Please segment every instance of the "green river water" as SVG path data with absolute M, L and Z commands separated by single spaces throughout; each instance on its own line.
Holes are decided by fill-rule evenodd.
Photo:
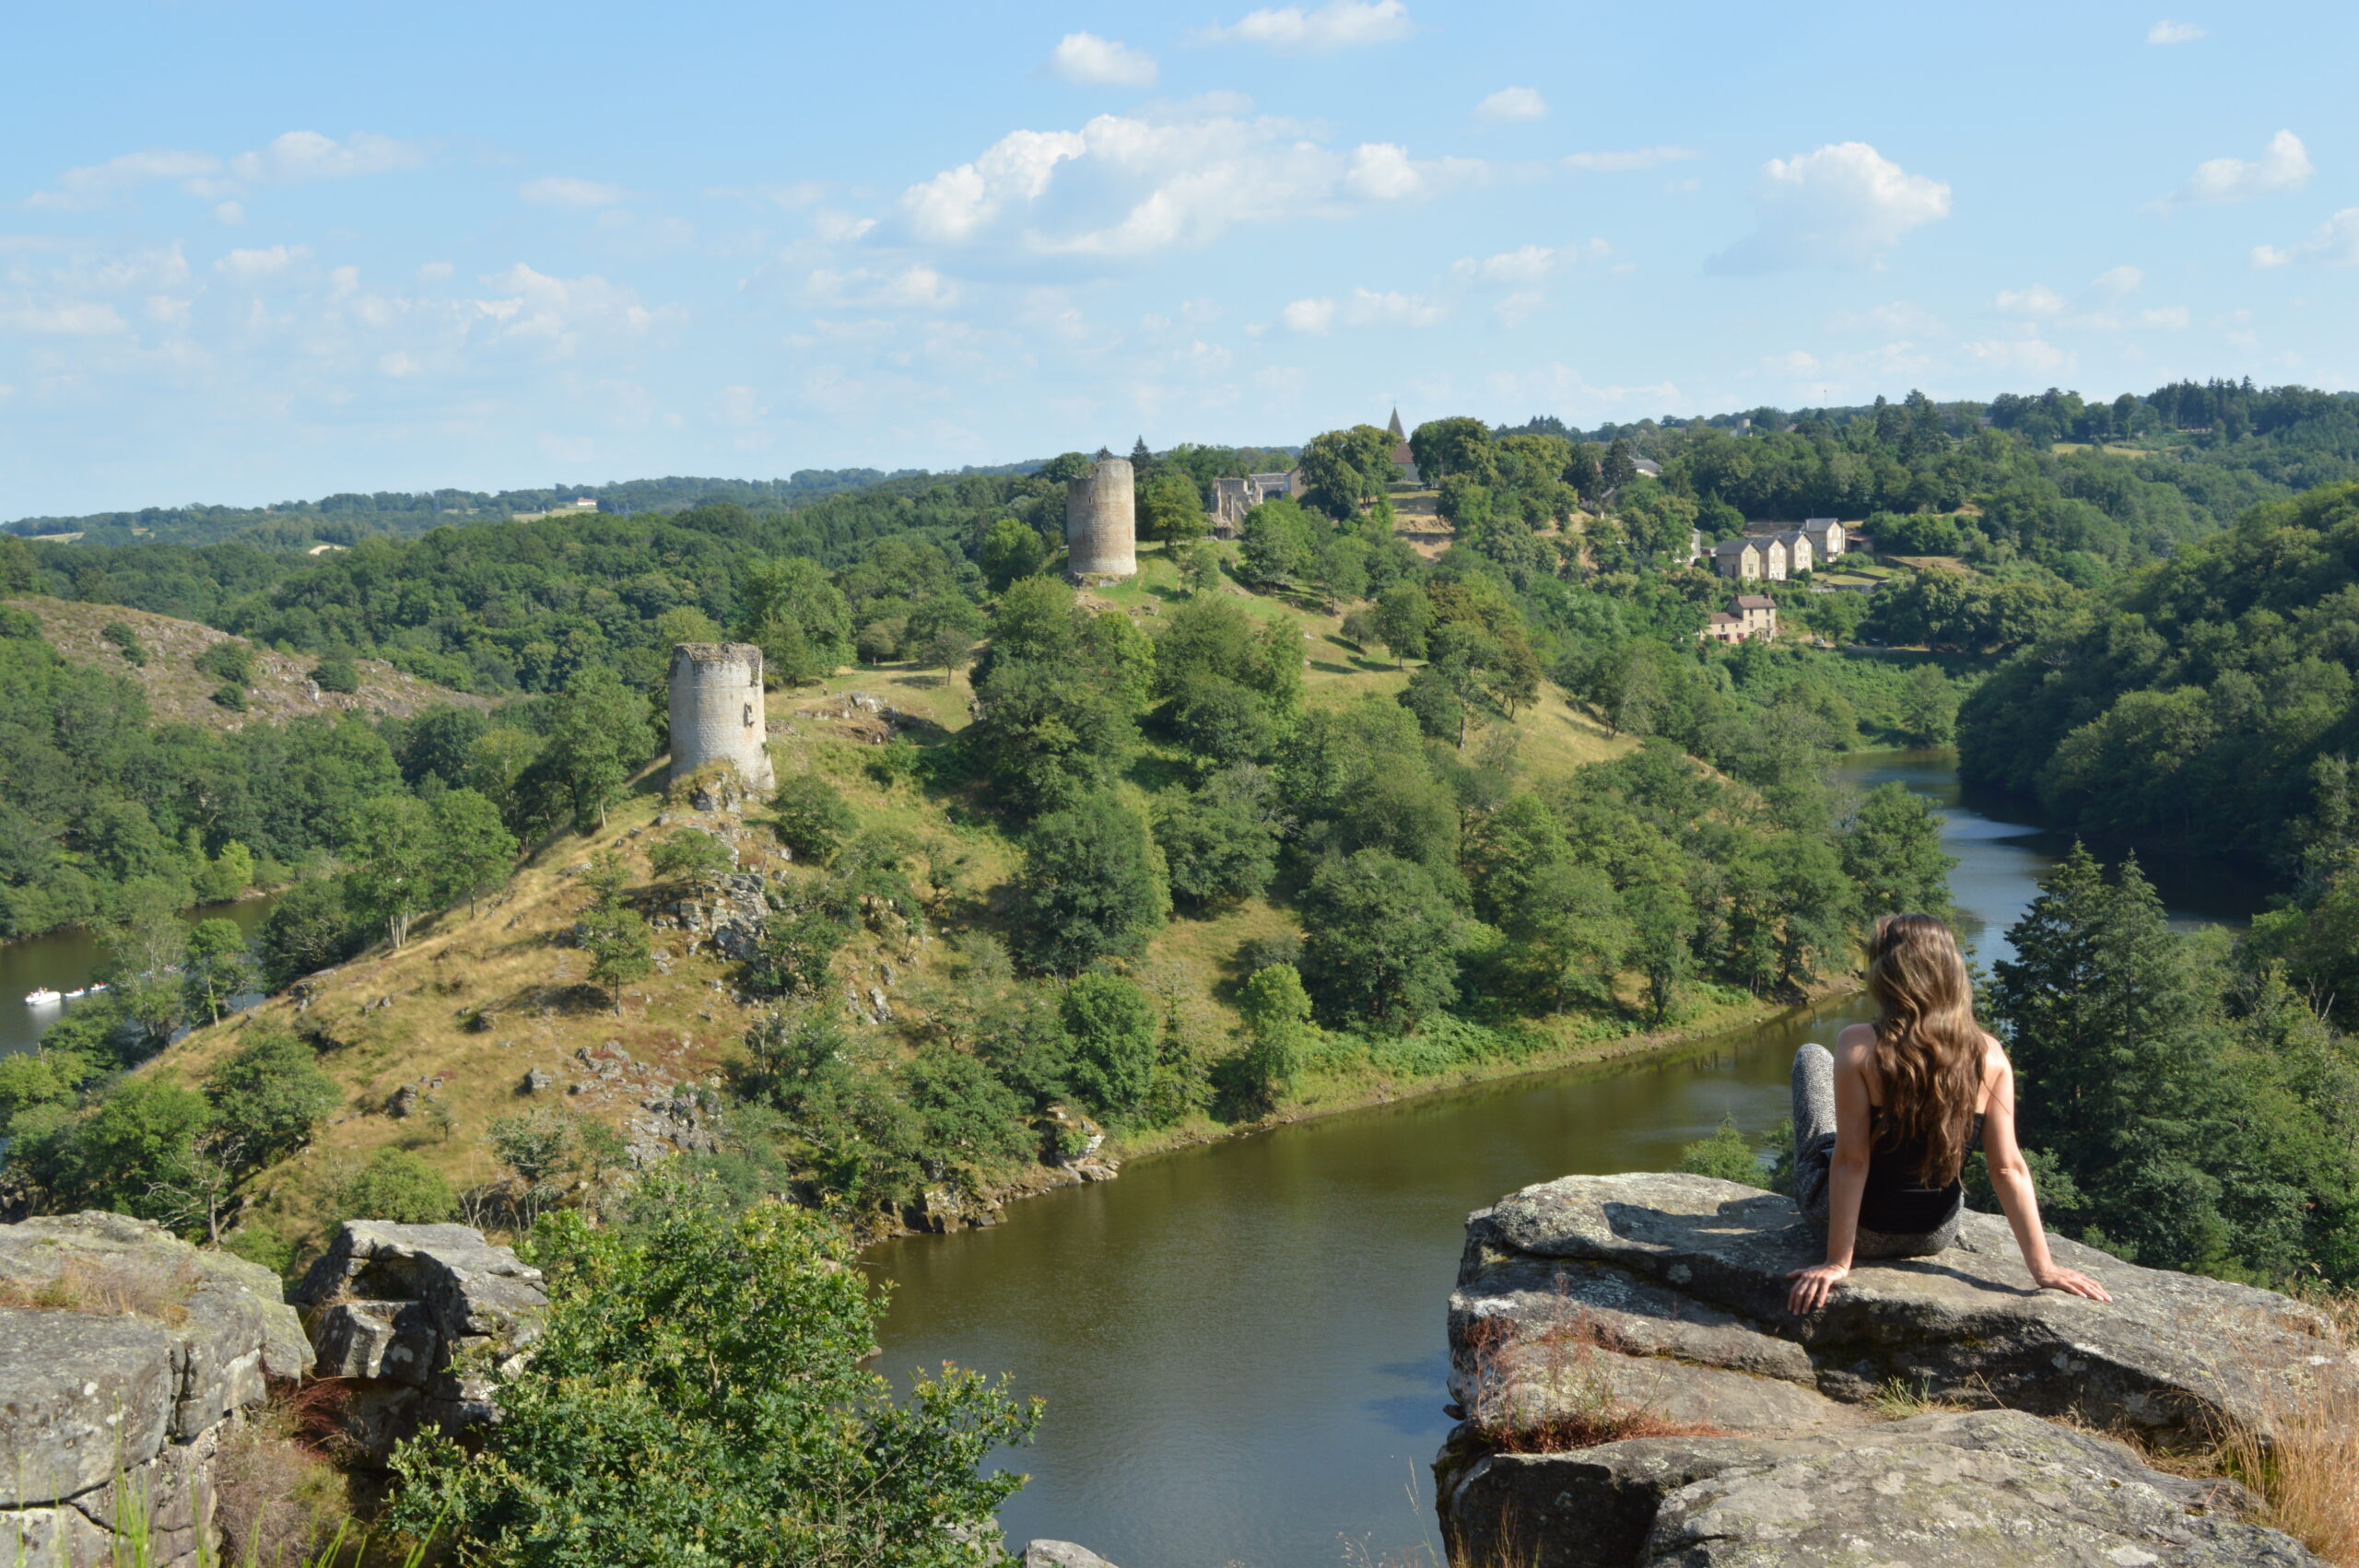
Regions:
M 1115 1182 L 1068 1188 L 1015 1206 L 1002 1226 L 944 1237 L 908 1237 L 875 1249 L 871 1266 L 897 1287 L 880 1338 L 883 1369 L 898 1377 L 947 1360 L 1009 1376 L 1015 1390 L 1048 1401 L 1039 1442 L 1004 1458 L 1033 1479 L 1001 1515 L 1012 1544 L 1042 1536 L 1080 1542 L 1125 1568 L 1329 1568 L 1349 1562 L 1438 1562 L 1427 1466 L 1446 1433 L 1444 1313 L 1468 1212 L 1519 1187 L 1565 1174 L 1663 1168 L 1729 1114 L 1755 1132 L 1786 1116 L 1791 1050 L 1868 1015 L 1863 1000 L 1846 999 L 1633 1064 L 1531 1076 L 1342 1115 L 1133 1163 Z M 1897 778 L 1945 807 L 1954 895 L 1979 961 L 1993 962 L 2060 845 L 1961 803 L 1947 754 L 1870 754 L 1848 758 L 1842 773 L 1862 788 Z M 2236 922 L 2250 908 L 2233 890 L 2163 883 L 2176 920 Z

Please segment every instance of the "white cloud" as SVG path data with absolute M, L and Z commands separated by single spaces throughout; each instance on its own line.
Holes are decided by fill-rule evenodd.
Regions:
M 111 305 L 91 301 L 69 301 L 48 306 L 33 306 L 0 310 L 0 330 L 40 335 L 96 336 L 125 332 L 128 325 Z
M 1946 183 L 1906 171 L 1863 142 L 1831 144 L 1790 159 L 1772 159 L 1766 165 L 1757 206 L 1757 230 L 1707 262 L 1708 271 L 1730 274 L 1755 274 L 1812 265 L 1856 266 L 1869 263 L 1910 230 L 1948 216 L 1952 191 Z
M 1290 331 L 1297 333 L 1325 333 L 1332 326 L 1336 313 L 1335 302 L 1327 298 L 1306 298 L 1294 301 L 1283 308 L 1279 314 L 1280 322 Z
M 2242 201 L 2280 191 L 2300 188 L 2315 171 L 2301 139 L 2289 130 L 2281 129 L 2270 141 L 2259 158 L 2249 160 L 2224 157 L 2201 163 L 2185 184 L 2163 199 L 2160 205 Z
M 381 375 L 394 379 L 405 378 L 418 374 L 424 368 L 416 357 L 404 351 L 393 351 L 381 356 L 377 362 L 377 369 Z
M 280 244 L 265 248 L 232 250 L 215 263 L 217 270 L 232 278 L 250 281 L 280 273 L 310 256 L 309 247 Z
M 1994 369 L 2044 373 L 2067 369 L 2074 363 L 2074 357 L 2034 334 L 2013 339 L 1979 341 L 1966 345 L 1966 352 L 1983 365 Z
M 230 165 L 239 177 L 249 181 L 289 182 L 349 178 L 417 168 L 426 161 L 423 147 L 373 133 L 357 132 L 341 143 L 322 134 L 307 130 L 285 133 L 258 151 L 240 155 Z
M 1480 101 L 1473 111 L 1477 119 L 1494 123 L 1537 121 L 1547 117 L 1550 110 L 1542 94 L 1535 89 L 1524 87 L 1509 87 L 1490 94 Z
M 931 267 L 916 264 L 888 275 L 862 269 L 840 271 L 824 269 L 814 271 L 806 281 L 806 292 L 814 302 L 825 305 L 890 309 L 937 309 L 954 303 L 959 294 L 956 284 Z
M 2060 314 L 2066 308 L 2066 301 L 2060 293 L 2043 285 L 2036 284 L 2025 289 L 2001 291 L 1995 298 L 1995 307 L 2003 313 L 2036 317 L 2048 317 Z
M 612 205 L 624 200 L 625 191 L 618 184 L 567 176 L 546 176 L 525 182 L 518 188 L 522 200 L 534 205 L 587 207 Z
M 226 201 L 216 205 L 213 215 L 217 222 L 226 227 L 234 227 L 244 222 L 245 214 L 242 204 L 233 201 Z
M 1565 156 L 1560 161 L 1562 167 L 1572 172 L 1624 173 L 1647 171 L 1668 163 L 1695 158 L 1699 156 L 1696 150 L 1671 146 L 1660 146 L 1623 151 L 1579 152 Z
M 1829 329 L 1838 332 L 1872 332 L 1891 334 L 1942 335 L 1948 331 L 1944 323 L 1920 306 L 1907 301 L 1896 301 L 1838 313 L 1828 319 Z
M 347 298 L 358 292 L 359 282 L 359 269 L 352 264 L 333 268 L 330 275 L 332 298 L 338 299 Z
M 1611 254 L 1611 247 L 1601 239 L 1553 248 L 1529 244 L 1480 260 L 1473 257 L 1462 258 L 1452 264 L 1451 274 L 1461 281 L 1509 286 L 1532 284 L 1585 256 L 1594 261 Z
M 1147 53 L 1086 31 L 1065 34 L 1052 51 L 1047 67 L 1053 76 L 1074 84 L 1144 87 L 1153 85 L 1157 76 L 1157 62 Z
M 449 280 L 454 274 L 453 264 L 448 262 L 438 261 L 424 263 L 417 269 L 417 277 L 424 282 L 440 282 Z
M 158 181 L 194 179 L 217 173 L 222 167 L 219 158 L 204 152 L 157 148 L 120 156 L 103 163 L 67 170 L 57 178 L 53 190 L 37 193 L 25 200 L 27 207 L 52 210 L 88 210 L 138 186 Z
M 1407 8 L 1402 0 L 1334 0 L 1309 12 L 1297 6 L 1252 11 L 1231 26 L 1211 28 L 1200 36 L 1207 42 L 1231 41 L 1253 43 L 1288 53 L 1318 53 L 1396 41 L 1408 36 L 1412 29 Z
M 1449 186 L 1472 182 L 1483 177 L 1486 168 L 1480 160 L 1449 157 L 1425 160 L 1412 159 L 1406 149 L 1393 143 L 1364 144 L 1355 149 L 1344 183 L 1351 193 L 1372 200 L 1386 201 L 1426 197 Z
M 192 299 L 163 295 L 155 295 L 147 298 L 144 305 L 144 310 L 148 319 L 159 324 L 168 326 L 182 324 L 187 322 L 193 303 Z
M 2145 41 L 2152 45 L 2172 45 L 2190 41 L 2206 36 L 2206 29 L 2198 24 L 2165 19 L 2154 24 L 2148 31 Z
M 1037 255 L 1115 259 L 1208 243 L 1230 227 L 1344 211 L 1349 200 L 1392 201 L 1425 195 L 1482 177 L 1485 165 L 1464 158 L 1416 159 L 1393 144 L 1366 144 L 1347 156 L 1313 139 L 1299 123 L 1284 118 L 1218 115 L 1177 121 L 1100 114 L 1076 131 L 1016 130 L 979 156 L 905 191 L 898 203 L 901 224 L 911 238 L 933 244 L 993 244 Z
M 2359 205 L 2338 210 L 2307 239 L 2286 247 L 2256 246 L 2250 253 L 2253 266 L 2271 269 L 2299 261 L 2318 261 L 2334 265 L 2359 265 Z
M 2148 309 L 2141 311 L 2138 319 L 2141 325 L 2166 330 L 2185 330 L 2190 323 L 2190 310 L 2185 306 L 2175 306 Z
M 1342 304 L 1331 298 L 1318 298 L 1295 300 L 1279 311 L 1279 322 L 1293 333 L 1324 333 L 1339 323 L 1351 327 L 1431 326 L 1448 316 L 1448 307 L 1420 296 L 1357 287 Z
M 593 274 L 571 279 L 543 274 L 522 263 L 481 280 L 500 296 L 470 301 L 477 320 L 493 323 L 493 338 L 544 343 L 554 357 L 570 356 L 587 336 L 634 338 L 681 316 L 675 306 L 651 310 L 641 304 L 635 292 Z
M 2126 264 L 2110 268 L 2093 280 L 2092 287 L 2095 290 L 2115 298 L 2120 298 L 2135 290 L 2142 285 L 2144 275 L 2141 269 Z

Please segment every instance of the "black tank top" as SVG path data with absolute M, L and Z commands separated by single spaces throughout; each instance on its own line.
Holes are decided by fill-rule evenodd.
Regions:
M 1882 1106 L 1872 1107 L 1872 1144 L 1869 1168 L 1860 1205 L 1859 1223 L 1864 1228 L 1888 1235 L 1921 1235 L 1940 1228 L 1963 1199 L 1963 1178 L 1954 1178 L 1940 1188 L 1922 1186 L 1919 1172 L 1926 1153 L 1922 1138 L 1902 1138 Z M 1977 1112 L 1970 1122 L 1965 1147 L 1969 1152 L 1980 1143 L 1985 1116 Z

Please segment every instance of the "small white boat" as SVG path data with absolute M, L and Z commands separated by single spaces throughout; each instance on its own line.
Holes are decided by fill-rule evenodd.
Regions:
M 111 988 L 105 983 L 93 982 L 88 989 L 88 993 L 93 995 L 106 991 Z
M 79 988 L 64 993 L 64 999 L 67 1000 L 81 1000 L 89 994 L 88 988 Z
M 58 1005 L 63 1000 L 61 993 L 51 988 L 39 988 L 24 996 L 26 1005 L 37 1007 Z

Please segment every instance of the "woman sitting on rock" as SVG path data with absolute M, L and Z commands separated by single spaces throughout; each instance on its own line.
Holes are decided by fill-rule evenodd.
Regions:
M 1867 989 L 1879 1007 L 1877 1022 L 1845 1028 L 1832 1054 L 1815 1042 L 1800 1047 L 1792 1071 L 1796 1197 L 1813 1227 L 1826 1235 L 1826 1262 L 1792 1271 L 1789 1306 L 1798 1316 L 1816 1311 L 1850 1270 L 1854 1259 L 1937 1254 L 1955 1241 L 1965 1206 L 1961 1170 L 1969 1147 L 1979 1137 L 1993 1187 L 2036 1283 L 2103 1302 L 2111 1298 L 2095 1280 L 2055 1263 L 2047 1246 L 2030 1172 L 2015 1140 L 2013 1069 L 2001 1046 L 1975 1020 L 1968 973 L 1947 925 L 1926 914 L 1881 917 L 1869 943 Z

